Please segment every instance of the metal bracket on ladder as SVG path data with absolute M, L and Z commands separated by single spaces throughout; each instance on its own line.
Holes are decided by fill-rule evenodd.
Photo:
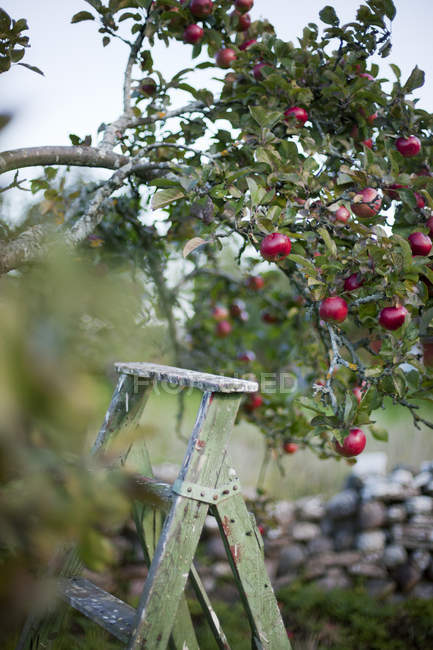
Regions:
M 208 487 L 204 487 L 188 481 L 176 480 L 172 487 L 172 491 L 181 496 L 203 502 L 204 503 L 215 505 L 235 495 L 240 492 L 241 488 L 239 479 L 236 477 L 231 483 L 221 486 L 217 489 L 213 489 Z

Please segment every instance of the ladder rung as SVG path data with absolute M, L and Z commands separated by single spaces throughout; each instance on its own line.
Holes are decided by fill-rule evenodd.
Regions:
M 111 594 L 101 589 L 86 579 L 82 578 L 62 579 L 60 586 L 61 597 L 71 606 L 124 643 L 128 642 L 132 633 L 136 613 L 135 609 Z

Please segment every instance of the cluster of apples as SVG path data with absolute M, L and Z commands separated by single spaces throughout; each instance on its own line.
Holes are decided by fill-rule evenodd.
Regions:
M 234 5 L 234 10 L 231 15 L 235 30 L 239 32 L 246 32 L 249 28 L 251 24 L 251 18 L 248 12 L 254 4 L 254 0 L 235 0 Z M 214 4 L 213 0 L 191 0 L 189 4 L 189 10 L 194 17 L 201 19 L 205 19 L 213 13 L 214 8 Z M 195 45 L 200 42 L 204 35 L 204 29 L 196 23 L 192 23 L 185 28 L 183 36 L 185 42 Z M 229 47 L 219 49 L 216 55 L 216 61 L 217 65 L 223 68 L 228 68 L 237 57 L 234 49 Z M 244 50 L 246 46 L 240 48 Z

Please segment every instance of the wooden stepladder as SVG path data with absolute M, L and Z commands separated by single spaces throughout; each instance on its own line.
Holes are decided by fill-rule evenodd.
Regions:
M 258 391 L 257 383 L 147 363 L 117 363 L 119 379 L 103 425 L 97 437 L 93 450 L 96 455 L 110 449 L 129 477 L 134 476 L 135 485 L 133 514 L 149 571 L 137 610 L 78 575 L 61 579 L 61 598 L 123 642 L 129 650 L 161 650 L 169 647 L 178 650 L 199 650 L 184 591 L 188 578 L 208 620 L 218 647 L 226 650 L 230 647 L 193 563 L 198 543 L 208 514 L 213 515 L 216 519 L 251 630 L 253 648 L 257 650 L 290 650 L 290 646 L 274 593 L 265 569 L 262 539 L 253 517 L 246 508 L 236 470 L 231 465 L 227 452 L 227 443 L 243 393 Z M 199 389 L 203 394 L 196 420 L 177 480 L 171 485 L 154 480 L 146 447 L 139 437 L 139 420 L 155 381 Z M 31 622 L 26 625 L 18 648 L 50 648 L 50 642 L 43 641 Z

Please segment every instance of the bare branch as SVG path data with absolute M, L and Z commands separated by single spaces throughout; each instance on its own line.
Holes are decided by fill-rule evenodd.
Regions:
M 130 52 L 125 72 L 123 91 L 123 106 L 124 114 L 131 114 L 131 79 L 132 69 L 136 61 L 137 55 L 141 48 L 145 35 L 146 21 L 142 26 L 136 40 L 132 46 Z
M 0 174 L 9 171 L 32 166 L 55 165 L 69 165 L 113 169 L 117 169 L 128 163 L 129 157 L 115 153 L 104 151 L 98 148 L 83 146 L 42 146 L 40 147 L 31 147 L 7 151 L 0 153 Z
M 35 225 L 23 232 L 13 240 L 6 243 L 0 241 L 0 274 L 6 273 L 28 262 L 36 260 L 46 252 L 45 239 L 49 231 L 49 227 L 45 225 Z

